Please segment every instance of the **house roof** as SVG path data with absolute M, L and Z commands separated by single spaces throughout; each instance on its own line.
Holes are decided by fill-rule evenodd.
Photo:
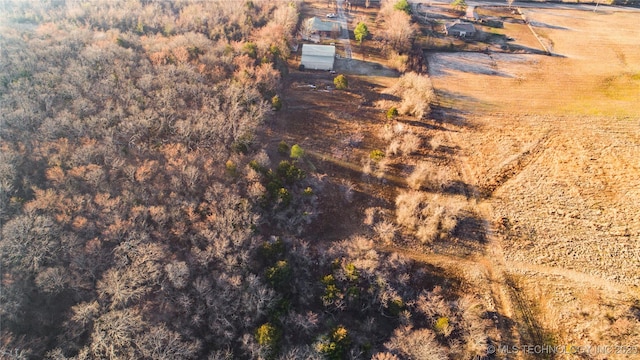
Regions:
M 473 24 L 466 22 L 456 21 L 446 24 L 446 26 L 447 32 L 454 31 L 460 31 L 468 33 L 472 33 L 476 32 L 476 29 Z
M 317 17 L 313 17 L 306 20 L 311 31 L 319 31 L 328 32 L 332 31 L 337 24 L 339 30 L 341 28 L 340 24 L 335 21 L 324 20 Z

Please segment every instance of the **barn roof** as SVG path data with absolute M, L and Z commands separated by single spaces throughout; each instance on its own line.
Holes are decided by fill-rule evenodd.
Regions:
M 331 45 L 323 45 L 303 44 L 302 51 L 302 55 L 317 56 L 323 56 L 334 57 L 336 52 L 335 46 Z
M 332 70 L 336 51 L 335 46 L 321 45 L 303 44 L 302 49 L 301 65 L 304 65 L 306 69 L 325 70 Z

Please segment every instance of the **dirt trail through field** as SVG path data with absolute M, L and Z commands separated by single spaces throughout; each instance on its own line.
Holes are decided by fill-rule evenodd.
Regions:
M 507 277 L 505 273 L 505 258 L 500 240 L 495 233 L 490 221 L 493 217 L 489 203 L 482 202 L 482 195 L 475 187 L 471 187 L 467 196 L 476 204 L 475 208 L 483 222 L 485 237 L 487 242 L 484 256 L 480 256 L 475 260 L 483 266 L 486 272 L 488 282 L 497 312 L 501 315 L 498 324 L 501 335 L 502 345 L 511 346 L 520 346 L 522 337 L 516 325 L 516 315 L 514 311 L 518 311 L 522 314 L 530 313 L 525 303 L 512 301 L 517 297 L 517 290 L 507 282 Z M 472 177 L 467 158 L 462 155 L 458 164 L 463 181 L 470 184 L 477 184 L 478 180 Z M 531 329 L 534 325 L 534 321 L 527 321 L 527 328 L 539 333 L 538 329 Z M 448 140 L 453 143 L 452 135 L 447 133 Z

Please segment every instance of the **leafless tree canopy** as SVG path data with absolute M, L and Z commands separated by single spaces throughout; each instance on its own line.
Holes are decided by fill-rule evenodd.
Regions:
M 0 357 L 67 359 L 156 359 L 355 358 L 401 358 L 446 352 L 448 339 L 433 337 L 432 318 L 420 313 L 430 300 L 418 293 L 433 275 L 399 256 L 375 251 L 368 236 L 357 236 L 318 248 L 299 238 L 316 217 L 326 181 L 307 170 L 303 161 L 272 161 L 257 140 L 263 123 L 270 117 L 270 100 L 277 94 L 302 4 L 296 1 L 109 1 L 105 0 L 69 1 L 4 0 L 0 5 L 0 249 Z M 391 222 L 374 225 L 377 236 L 391 242 L 398 229 Z M 395 48 L 404 49 L 409 34 L 389 26 L 389 38 Z M 402 112 L 419 114 L 427 109 L 413 101 L 402 105 Z M 468 329 L 467 317 L 451 315 L 451 328 Z M 402 153 L 414 152 L 421 140 L 408 135 Z M 403 13 L 384 20 L 395 26 L 408 21 Z M 415 84 L 406 94 L 417 96 L 428 90 Z M 403 321 L 411 314 L 417 315 L 410 325 Z

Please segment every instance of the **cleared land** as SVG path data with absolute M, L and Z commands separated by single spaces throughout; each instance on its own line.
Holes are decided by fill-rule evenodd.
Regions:
M 522 296 L 512 298 L 532 311 L 541 327 L 554 334 L 557 343 L 608 344 L 637 344 L 640 335 L 638 297 L 640 282 L 640 206 L 637 201 L 640 191 L 640 64 L 637 42 L 640 32 L 637 23 L 638 13 L 618 12 L 610 8 L 601 8 L 599 12 L 550 9 L 522 9 L 533 28 L 555 56 L 499 53 L 428 53 L 430 72 L 444 114 L 454 114 L 465 126 L 450 134 L 452 141 L 460 147 L 460 162 L 469 172 L 468 180 L 482 195 L 490 228 L 503 250 L 505 274 Z M 532 35 L 526 27 L 515 28 L 505 21 L 505 28 L 494 30 L 518 40 Z M 619 354 L 608 358 L 629 358 Z
M 423 26 L 424 45 L 448 51 L 426 51 L 430 74 L 438 102 L 426 120 L 403 116 L 389 122 L 384 111 L 398 99 L 383 93 L 397 81 L 395 72 L 387 70 L 372 41 L 367 44 L 368 61 L 336 62 L 337 70 L 349 75 L 349 92 L 333 90 L 331 74 L 291 72 L 283 94 L 285 106 L 272 125 L 270 138 L 301 144 L 311 156 L 306 160 L 329 180 L 321 216 L 307 235 L 314 240 L 333 240 L 361 233 L 374 234 L 365 213 L 375 208 L 381 220 L 394 222 L 395 198 L 409 187 L 407 179 L 421 163 L 428 162 L 427 172 L 440 187 L 427 189 L 434 204 L 459 206 L 458 222 L 449 235 L 422 245 L 409 233 L 399 230 L 391 242 L 380 247 L 441 268 L 465 290 L 481 297 L 500 334 L 492 338 L 500 345 L 634 345 L 640 343 L 640 229 L 638 197 L 640 193 L 640 95 L 640 52 L 636 51 L 640 28 L 635 27 L 638 13 L 602 6 L 596 13 L 586 8 L 520 9 L 532 27 L 528 27 L 521 16 L 499 7 L 477 7 L 480 16 L 504 21 L 504 28 L 481 27 L 480 40 L 467 42 L 438 34 L 440 24 L 454 19 L 446 6 L 430 6 L 426 11 L 433 22 Z M 368 174 L 365 164 L 372 150 L 392 151 L 392 144 L 404 138 L 386 138 L 390 128 L 419 137 L 420 145 L 416 151 L 386 156 L 384 175 Z M 630 358 L 629 354 L 592 354 L 585 358 Z M 536 358 L 520 352 L 514 358 Z M 576 358 L 566 353 L 556 358 Z M 553 56 L 543 55 L 546 47 Z M 375 12 L 366 12 L 371 21 Z

